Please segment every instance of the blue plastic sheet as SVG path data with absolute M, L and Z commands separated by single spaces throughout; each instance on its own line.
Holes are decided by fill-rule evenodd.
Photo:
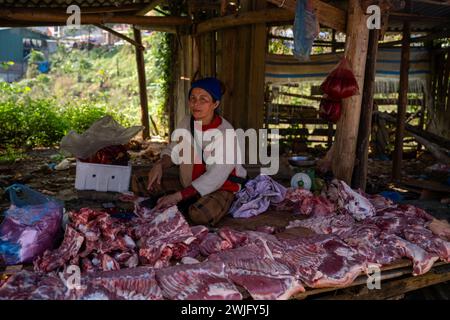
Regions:
M 294 48 L 293 53 L 295 57 L 301 61 L 308 61 L 310 56 L 314 40 L 319 33 L 320 29 L 319 23 L 313 8 L 311 0 L 297 0 L 295 17 L 294 24 Z

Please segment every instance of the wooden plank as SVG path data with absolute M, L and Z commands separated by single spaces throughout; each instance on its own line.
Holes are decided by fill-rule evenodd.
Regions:
M 218 71 L 218 76 L 224 83 L 226 87 L 226 91 L 221 103 L 221 107 L 224 117 L 230 121 L 233 119 L 233 106 L 236 95 L 235 90 L 235 78 L 234 67 L 236 64 L 238 47 L 237 46 L 237 29 L 227 29 L 225 30 L 218 31 L 219 38 L 221 39 L 220 44 L 220 48 L 218 52 L 218 59 L 220 63 Z
M 248 108 L 249 80 L 249 67 L 251 59 L 250 53 L 251 47 L 251 26 L 244 26 L 237 29 L 237 45 L 238 51 L 236 61 L 234 68 L 235 75 L 234 82 L 234 96 L 232 108 L 233 108 L 233 116 L 232 121 L 235 128 L 240 128 L 247 129 L 248 117 Z
M 191 20 L 187 17 L 178 17 L 172 16 L 168 17 L 148 16 L 139 16 L 108 13 L 103 14 L 81 14 L 80 24 L 96 24 L 119 23 L 148 26 L 152 26 L 155 30 L 159 27 L 169 27 L 173 28 L 177 26 L 187 26 L 191 24 Z M 46 23 L 51 24 L 66 23 L 68 18 L 70 15 L 65 12 L 51 12 L 31 11 L 27 9 L 17 8 L 12 9 L 7 9 L 0 11 L 0 18 L 13 21 L 16 20 L 30 22 Z
M 378 44 L 379 30 L 375 29 L 370 31 L 365 74 L 361 113 L 360 118 L 358 133 L 355 168 L 353 175 L 353 180 L 352 187 L 356 189 L 360 188 L 364 191 L 366 188 L 368 165 L 368 159 L 369 141 L 371 129 L 374 91 L 376 64 L 376 60 L 378 49 Z
M 343 10 L 334 6 L 319 0 L 313 0 L 313 5 L 316 11 L 319 23 L 326 27 L 334 29 L 338 31 L 345 32 L 346 30 L 346 12 Z M 267 1 L 284 8 L 292 12 L 295 12 L 296 4 L 296 0 L 267 0 Z
M 450 6 L 450 2 L 447 0 L 448 1 L 440 0 L 442 1 L 434 0 L 413 0 L 413 2 L 417 2 L 422 3 L 435 5 L 444 6 Z
M 319 97 L 308 96 L 306 95 L 296 94 L 285 92 L 280 92 L 279 95 L 282 95 L 287 96 L 300 98 L 315 101 L 319 101 L 322 99 Z
M 415 188 L 422 190 L 424 189 L 433 191 L 438 192 L 450 194 L 450 187 L 447 186 L 441 183 L 434 181 L 430 181 L 420 180 L 408 178 L 402 178 L 398 183 L 399 185 L 403 185 Z
M 148 107 L 148 102 L 146 82 L 145 67 L 143 51 L 137 47 L 135 49 L 136 61 L 138 76 L 139 86 L 139 90 L 141 109 L 141 123 L 144 127 L 143 134 L 143 138 L 145 139 L 149 138 L 150 134 L 149 120 Z M 134 41 L 142 46 L 141 31 L 133 27 Z
M 373 100 L 375 104 L 380 105 L 397 105 L 398 103 L 398 99 L 388 99 L 390 98 L 383 99 L 379 98 Z M 419 106 L 423 104 L 423 100 L 421 99 L 408 99 L 407 102 L 408 100 L 407 104 L 411 106 Z
M 282 9 L 266 9 L 268 10 L 263 10 L 244 12 L 238 14 L 240 15 L 231 15 L 209 19 L 203 22 L 198 23 L 194 30 L 198 34 L 214 31 L 221 29 L 229 28 L 253 24 L 258 24 L 272 22 L 290 22 L 294 20 L 294 15 L 292 12 Z
M 250 128 L 259 129 L 263 128 L 264 116 L 264 102 L 265 80 L 265 62 L 267 46 L 267 31 L 265 23 L 252 25 L 251 36 L 249 76 L 249 81 L 247 122 L 246 128 Z M 264 10 L 267 4 L 266 0 L 255 0 L 253 9 L 260 10 Z
M 438 145 L 443 148 L 450 149 L 450 140 L 432 133 L 421 129 L 415 126 L 414 126 L 407 124 L 405 126 L 406 131 L 413 133 L 426 139 Z M 381 118 L 392 123 L 396 123 L 396 119 L 391 115 L 387 113 L 383 112 L 378 112 L 377 110 L 376 114 Z
M 283 119 L 279 119 L 272 117 L 270 117 L 266 120 L 272 129 L 272 125 L 283 124 L 310 124 L 312 125 L 317 124 L 321 124 L 325 125 L 329 123 L 328 122 L 322 119 L 318 118 L 312 119 L 314 118 L 308 119 L 301 118 Z
M 420 21 L 431 22 L 434 24 L 446 24 L 450 23 L 450 18 L 439 16 L 431 16 L 419 14 L 410 13 L 396 12 L 391 12 L 390 14 L 390 18 L 394 20 L 400 20 L 406 22 L 415 22 Z
M 405 127 L 405 123 L 407 103 L 409 69 L 410 47 L 410 37 L 411 35 L 410 30 L 411 24 L 409 21 L 405 21 L 403 25 L 403 31 L 402 44 L 399 87 L 399 102 L 397 112 L 396 132 L 395 141 L 395 146 L 393 156 L 392 178 L 395 180 L 399 179 L 401 175 L 403 152 L 403 143 Z M 410 8 L 410 0 L 407 3 L 407 9 Z
M 426 42 L 427 41 L 438 39 L 446 38 L 450 36 L 450 32 L 448 31 L 440 31 L 442 32 L 430 33 L 424 36 L 422 36 L 411 38 L 410 43 Z M 394 41 L 379 43 L 379 47 L 390 47 L 402 44 L 402 40 L 397 40 L 395 41 Z
M 342 114 L 340 119 L 337 124 L 334 146 L 334 153 L 332 166 L 332 170 L 336 178 L 344 181 L 350 185 L 354 166 L 355 158 L 356 144 L 359 126 L 362 97 L 360 94 L 346 99 L 342 99 Z M 364 79 L 368 42 L 368 35 L 369 31 L 366 25 L 366 17 L 358 0 L 349 0 L 348 3 L 347 33 L 345 54 L 356 78 L 360 91 L 364 86 Z
M 450 272 L 438 273 L 431 271 L 426 274 L 414 277 L 407 277 L 403 279 L 394 280 L 381 284 L 381 290 L 376 289 L 370 290 L 366 286 L 362 286 L 359 292 L 334 296 L 329 298 L 331 300 L 381 300 L 386 299 L 426 287 L 445 282 L 450 280 Z

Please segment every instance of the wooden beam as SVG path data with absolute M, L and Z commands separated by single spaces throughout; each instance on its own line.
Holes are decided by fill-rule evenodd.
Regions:
M 357 188 L 366 189 L 366 185 L 368 165 L 368 159 L 369 141 L 371 129 L 375 78 L 376 64 L 378 49 L 379 30 L 374 29 L 369 31 L 369 40 L 366 65 L 362 103 L 362 108 L 360 118 L 358 134 L 356 161 L 353 179 L 352 187 Z
M 450 280 L 450 273 L 448 272 L 437 273 L 433 272 L 429 272 L 420 276 L 408 277 L 401 279 L 392 280 L 382 284 L 382 290 L 369 290 L 367 285 L 361 287 L 360 291 L 355 293 L 355 292 L 338 295 L 328 298 L 332 300 L 381 300 L 390 298 L 409 292 L 433 285 L 445 282 Z
M 409 21 L 411 22 L 420 21 L 424 21 L 429 22 L 434 24 L 437 23 L 450 23 L 450 18 L 441 16 L 429 16 L 418 14 L 411 13 L 395 12 L 391 12 L 389 16 L 391 18 L 395 20 Z
M 94 25 L 101 29 L 102 29 L 120 38 L 128 42 L 141 50 L 145 50 L 144 46 L 142 44 L 138 43 L 134 40 L 126 36 L 121 33 L 114 30 L 106 26 L 98 24 L 96 24 Z
M 405 123 L 408 94 L 409 63 L 410 55 L 410 28 L 411 24 L 409 21 L 405 21 L 403 25 L 402 50 L 401 53 L 400 78 L 399 83 L 399 101 L 397 111 L 396 133 L 395 140 L 395 146 L 393 156 L 392 178 L 396 180 L 400 179 L 401 173 L 403 153 L 403 143 L 405 127 Z M 410 8 L 410 3 L 408 0 L 407 6 Z
M 142 9 L 135 14 L 139 16 L 144 16 L 149 12 L 155 8 L 157 6 L 163 3 L 165 1 L 163 0 L 154 0 L 152 1 Z
M 241 13 L 238 15 L 231 15 L 210 19 L 199 23 L 195 29 L 198 34 L 209 32 L 221 29 L 229 28 L 239 26 L 252 24 L 256 24 L 279 21 L 284 21 L 288 22 L 293 21 L 294 17 L 293 13 L 283 9 L 269 9 L 265 10 L 253 11 Z
M 445 148 L 450 150 L 450 140 L 445 138 L 424 130 L 422 130 L 416 126 L 411 126 L 413 125 L 406 124 L 405 126 L 405 130 L 412 133 L 424 138 L 428 140 L 433 143 L 438 144 L 440 147 Z M 395 123 L 396 122 L 396 118 L 389 114 L 384 112 L 380 112 L 379 111 L 375 112 L 379 117 L 391 123 Z
M 143 139 L 146 139 L 150 137 L 149 119 L 148 108 L 148 103 L 146 81 L 145 69 L 144 56 L 143 51 L 136 47 L 135 49 L 137 70 L 138 73 L 139 89 L 141 108 L 141 122 L 144 127 L 143 134 Z M 133 27 L 134 41 L 142 46 L 142 42 L 141 31 Z
M 346 13 L 343 9 L 338 8 L 319 0 L 313 0 L 313 5 L 316 11 L 318 20 L 321 25 L 334 29 L 338 31 L 345 32 L 346 28 Z M 296 4 L 296 0 L 266 0 L 269 2 L 286 9 L 291 12 L 295 13 Z
M 446 38 L 450 37 L 450 31 L 443 31 L 441 32 L 433 33 L 423 36 L 418 37 L 414 37 L 410 39 L 410 43 L 424 42 L 436 39 Z M 389 47 L 402 44 L 402 40 L 399 40 L 395 41 L 381 43 L 378 45 L 381 47 Z
M 98 14 L 111 13 L 128 12 L 131 14 L 143 8 L 144 4 L 128 4 L 130 5 L 112 6 L 108 6 L 86 7 L 80 6 L 81 14 Z M 24 12 L 34 12 L 42 14 L 49 13 L 58 14 L 62 13 L 66 13 L 67 7 L 70 5 L 66 5 L 68 6 L 45 8 L 41 7 L 36 8 L 18 7 L 14 7 L 2 8 L 2 10 L 10 10 Z
M 306 95 L 296 94 L 285 92 L 279 92 L 279 95 L 282 95 L 287 96 L 300 98 L 310 100 L 317 101 L 319 101 L 323 98 L 319 97 L 308 96 Z
M 342 100 L 342 115 L 337 125 L 335 140 L 333 147 L 333 160 L 332 167 L 335 177 L 346 182 L 347 184 L 351 184 L 355 158 L 356 145 L 358 134 L 362 99 L 362 95 L 357 95 L 352 97 Z M 357 81 L 360 91 L 364 86 L 364 79 L 369 33 L 366 23 L 367 18 L 358 0 L 348 0 L 347 32 L 345 54 L 349 62 Z
M 126 15 L 110 13 L 106 13 L 104 14 L 81 14 L 80 24 L 104 24 L 108 23 L 129 24 L 146 26 L 150 26 L 155 28 L 160 27 L 165 27 L 186 26 L 191 24 L 189 17 L 167 17 L 145 16 Z M 8 9 L 0 11 L 0 19 L 4 19 L 13 21 L 17 20 L 27 22 L 35 22 L 52 24 L 65 23 L 70 15 L 64 12 L 50 12 L 32 11 L 21 9 Z
M 261 129 L 263 128 L 264 118 L 264 101 L 265 79 L 265 62 L 267 46 L 267 30 L 265 22 L 260 24 L 256 24 L 252 26 L 251 35 L 250 61 L 249 76 L 248 107 L 247 124 L 248 128 Z M 256 7 L 252 9 L 265 10 L 267 4 L 266 0 L 256 0 L 254 3 Z
M 428 0 L 411 0 L 414 2 L 424 3 L 427 4 L 443 6 L 450 6 L 450 1 L 446 0 L 447 1 Z

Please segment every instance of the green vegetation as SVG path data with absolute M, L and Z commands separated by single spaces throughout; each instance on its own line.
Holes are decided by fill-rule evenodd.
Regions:
M 9 147 L 8 148 L 2 151 L 0 149 L 0 165 L 3 164 L 12 164 L 17 161 L 22 160 L 26 158 L 26 155 L 22 152 L 13 148 Z
M 107 46 L 84 50 L 59 46 L 57 52 L 50 56 L 51 70 L 48 74 L 38 74 L 35 63 L 42 61 L 41 53 L 33 50 L 30 56 L 30 65 L 32 72 L 27 72 L 27 77 L 19 82 L 10 84 L 0 81 L 0 151 L 5 155 L 9 147 L 30 148 L 38 146 L 51 146 L 59 143 L 60 139 L 71 130 L 82 132 L 97 120 L 107 114 L 111 115 L 124 126 L 140 125 L 140 105 L 134 47 L 127 44 L 120 46 Z M 146 48 L 145 57 L 147 84 L 149 99 L 149 112 L 163 133 L 167 122 L 164 109 L 168 94 L 167 89 L 170 66 L 169 38 L 166 34 L 154 32 L 143 37 L 143 43 Z

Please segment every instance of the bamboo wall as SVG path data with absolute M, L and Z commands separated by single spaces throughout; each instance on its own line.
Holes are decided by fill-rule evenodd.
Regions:
M 432 102 L 429 106 L 428 130 L 431 132 L 443 137 L 450 139 L 450 58 L 450 48 L 443 49 L 438 49 L 433 51 L 432 62 L 431 93 L 431 98 Z

